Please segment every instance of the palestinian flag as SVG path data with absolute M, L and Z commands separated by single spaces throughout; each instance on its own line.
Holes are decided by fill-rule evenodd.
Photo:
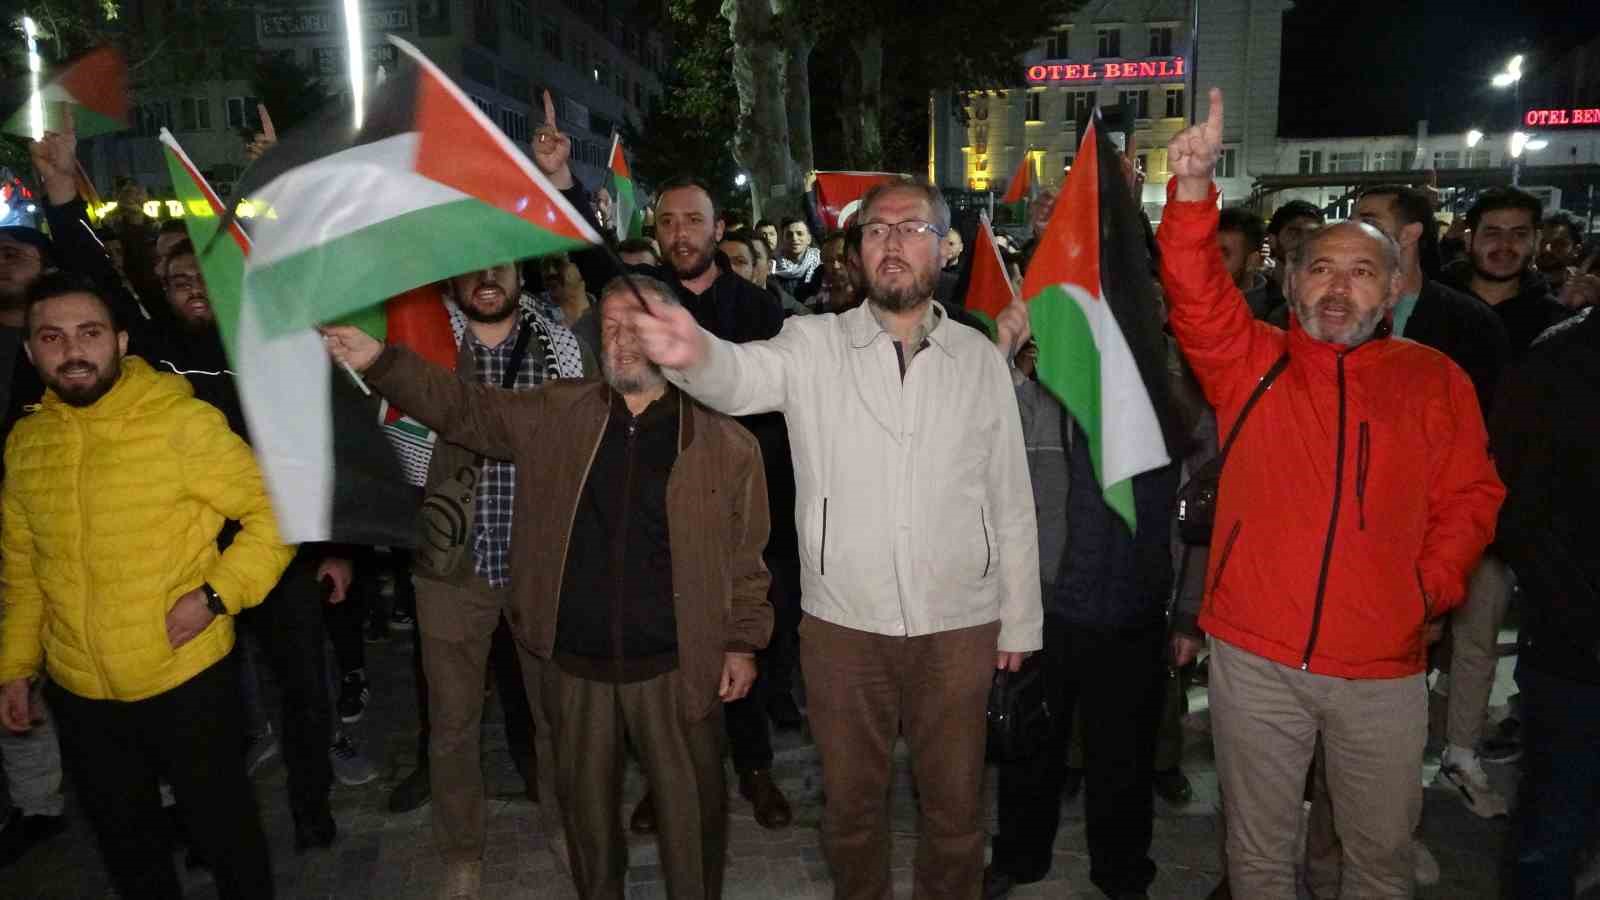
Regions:
M 903 177 L 892 173 L 872 172 L 814 172 L 810 191 L 815 223 L 819 228 L 816 237 L 819 243 L 824 234 L 844 228 L 856 214 L 862 198 L 872 187 Z
M 1059 399 L 1087 435 L 1096 473 L 1107 504 L 1135 530 L 1132 477 L 1170 462 L 1161 417 L 1167 409 L 1165 346 L 1142 221 L 1117 161 L 1118 153 L 1100 128 L 1097 114 L 1089 122 L 1073 165 L 1025 275 L 1023 290 L 1039 352 L 1039 380 Z
M 448 370 L 455 370 L 458 352 L 442 292 L 438 284 L 429 284 L 388 300 L 382 310 L 382 315 L 370 324 L 363 323 L 364 329 L 384 342 L 408 347 L 426 360 Z M 397 453 L 406 482 L 420 487 L 425 483 L 436 436 L 427 426 L 408 416 L 384 400 L 381 406 L 380 417 L 384 433 Z
M 65 111 L 71 109 L 77 136 L 83 138 L 124 130 L 128 127 L 129 105 L 127 86 L 127 68 L 121 53 L 109 46 L 93 50 L 63 66 L 39 87 L 39 93 L 44 109 L 46 131 L 61 131 L 66 123 Z M 29 103 L 25 102 L 1 127 L 0 131 L 33 139 L 29 122 Z
M 637 194 L 620 139 L 620 135 L 615 135 L 611 152 L 609 168 L 611 173 L 614 222 L 617 239 L 620 241 L 643 236 L 644 214 L 642 206 L 638 201 Z
M 184 204 L 186 226 L 203 273 L 250 430 L 252 445 L 271 495 L 281 532 L 287 542 L 331 541 L 364 545 L 411 546 L 415 541 L 414 524 L 420 497 L 403 482 L 395 454 L 379 433 L 374 401 L 364 397 L 345 373 L 332 367 L 318 332 L 308 328 L 269 337 L 259 305 L 244 300 L 243 277 L 253 244 L 235 217 L 225 216 L 223 203 L 168 131 L 160 134 L 177 198 Z
M 354 128 L 349 105 L 331 108 L 281 141 L 244 173 L 239 194 L 269 208 L 253 228 L 255 247 L 245 266 L 245 288 L 270 335 L 283 335 L 336 319 L 420 286 L 478 268 L 600 244 L 600 236 L 468 97 L 408 42 L 389 36 L 400 51 L 397 69 L 367 95 L 365 120 Z
M 965 308 L 983 323 L 992 337 L 996 330 L 995 319 L 1017 296 L 987 216 L 980 213 L 980 222 L 971 259 L 968 283 L 964 304 Z
M 1027 207 L 1033 196 L 1035 186 L 1033 157 L 1032 150 L 1026 150 L 1008 185 L 1008 189 L 1001 201 L 1001 206 L 1010 211 L 1010 220 L 1014 225 L 1026 222 Z

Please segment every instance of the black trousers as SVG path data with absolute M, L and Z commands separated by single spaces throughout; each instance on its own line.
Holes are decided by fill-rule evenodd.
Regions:
M 327 636 L 333 648 L 337 667 L 336 680 L 353 671 L 365 668 L 366 663 L 363 631 L 369 609 L 374 604 L 378 590 L 376 569 L 370 553 L 353 560 L 355 570 L 345 601 L 337 605 L 322 604 Z M 319 597 L 325 594 L 326 589 L 318 584 Z
M 327 689 L 327 657 L 324 651 L 323 590 L 315 578 L 316 560 L 302 553 L 296 557 L 265 602 L 238 615 L 237 625 L 250 630 L 260 645 L 281 691 L 281 743 L 288 775 L 287 785 L 290 808 L 296 823 L 317 824 L 329 817 L 329 794 L 333 778 L 328 753 L 332 732 L 332 711 Z
M 502 615 L 492 637 L 489 660 L 504 718 L 509 751 L 516 766 L 525 779 L 531 779 L 534 773 L 524 768 L 532 756 L 534 727 L 517 651 L 508 623 Z M 422 666 L 421 649 L 421 631 L 418 627 L 413 633 L 413 671 L 416 689 L 419 720 L 418 759 L 420 766 L 427 766 L 430 731 L 429 707 L 426 677 Z
M 800 619 L 800 574 L 798 561 L 767 558 L 766 563 L 772 575 L 768 598 L 775 612 L 773 631 L 768 647 L 757 653 L 758 675 L 745 699 L 723 705 L 731 758 L 735 769 L 739 773 L 772 768 L 773 754 L 767 712 L 768 699 L 791 689 L 797 644 L 797 631 Z
M 155 697 L 133 702 L 84 699 L 51 683 L 45 689 L 59 735 L 64 762 L 100 846 L 113 885 L 121 897 L 158 900 L 183 896 L 173 859 L 170 829 L 162 809 L 158 781 L 164 775 L 173 786 L 188 834 L 212 866 L 221 899 L 273 897 L 272 871 L 253 788 L 246 774 L 243 754 L 244 724 L 238 693 L 237 660 L 232 654 L 181 685 Z
M 998 767 L 998 832 L 993 842 L 993 866 L 1025 882 L 1043 878 L 1050 868 L 1060 817 L 1060 802 L 1075 707 L 1083 706 L 1087 839 L 1093 884 L 1109 895 L 1147 890 L 1157 870 L 1149 855 L 1153 825 L 1152 768 L 1162 697 L 1164 625 L 1126 631 L 1110 631 L 1070 625 L 1058 615 L 1045 615 L 1043 659 L 1049 681 L 1054 727 L 1048 747 L 1033 759 Z

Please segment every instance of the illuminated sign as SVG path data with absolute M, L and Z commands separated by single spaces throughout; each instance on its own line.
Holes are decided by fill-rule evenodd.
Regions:
M 1183 78 L 1186 73 L 1184 57 L 1167 57 L 1167 58 L 1101 63 L 1040 63 L 1028 67 L 1026 76 L 1029 83 L 1075 83 L 1122 82 L 1152 80 L 1169 80 Z
M 1600 107 L 1582 108 L 1529 109 L 1522 118 L 1527 127 L 1566 127 L 1587 126 L 1600 127 Z
M 260 30 L 263 37 L 296 37 L 342 33 L 343 25 L 340 14 L 328 9 L 311 9 L 260 14 Z M 368 32 L 377 33 L 408 30 L 410 26 L 410 8 L 403 6 L 369 10 L 365 12 L 363 26 Z
M 204 217 L 211 216 L 211 207 L 204 201 L 192 200 L 187 203 L 177 200 L 148 200 L 141 206 L 141 212 L 148 218 L 181 218 L 188 214 Z M 278 219 L 274 209 L 258 201 L 241 199 L 234 210 L 238 218 L 247 219 L 262 216 L 271 219 Z M 95 218 L 100 219 L 117 209 L 119 204 L 114 201 L 101 203 L 94 211 Z

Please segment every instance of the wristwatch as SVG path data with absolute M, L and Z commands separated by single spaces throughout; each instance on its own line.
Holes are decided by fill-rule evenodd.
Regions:
M 220 596 L 209 583 L 203 583 L 200 588 L 204 595 L 207 609 L 217 616 L 229 615 L 228 611 Z

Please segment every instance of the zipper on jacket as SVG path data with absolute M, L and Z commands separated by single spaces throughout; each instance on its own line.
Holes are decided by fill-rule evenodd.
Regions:
M 1308 670 L 1318 635 L 1339 517 L 1342 496 L 1346 442 L 1346 398 L 1345 357 L 1349 350 L 1338 353 L 1337 360 L 1338 429 L 1337 433 L 1335 471 L 1330 517 L 1315 595 L 1312 621 L 1301 665 L 1302 672 Z
M 1236 540 L 1242 527 L 1242 520 L 1236 520 L 1229 532 L 1224 544 L 1221 556 L 1219 560 L 1217 570 L 1212 582 L 1211 590 L 1215 591 L 1220 584 L 1227 565 L 1231 557 Z
M 91 627 L 92 605 L 90 599 L 94 594 L 92 578 L 88 568 L 88 532 L 89 512 L 85 500 L 85 472 L 87 465 L 88 430 L 81 422 L 68 418 L 77 428 L 80 442 L 78 470 L 76 480 L 80 520 L 78 529 L 79 545 L 78 556 L 82 570 L 82 583 L 86 589 L 82 632 L 86 651 L 102 696 L 110 699 L 112 695 L 100 655 L 95 646 L 95 629 Z M 169 641 L 166 649 L 171 653 L 176 654 Z M 168 610 L 163 610 L 163 621 Z
M 625 563 L 627 555 L 627 524 L 630 519 L 637 446 L 638 420 L 635 416 L 626 426 L 626 457 L 622 501 L 613 550 L 613 562 L 616 589 L 612 601 L 612 627 L 613 659 L 617 682 L 621 684 L 624 664 L 622 611 L 626 587 L 625 572 Z
M 610 395 L 608 390 L 607 399 L 607 411 L 600 424 L 600 429 L 585 465 L 579 483 L 580 489 L 571 511 L 566 531 L 566 539 L 563 545 L 563 552 L 558 569 L 558 576 L 556 584 L 556 596 L 558 600 L 564 587 L 565 565 L 569 555 L 572 531 L 576 521 L 576 516 L 583 499 L 583 493 L 600 445 L 608 428 L 611 415 Z
M 1358 506 L 1358 529 L 1365 531 L 1364 501 L 1370 465 L 1370 436 L 1369 423 L 1365 420 L 1359 423 L 1355 489 Z
M 982 577 L 986 578 L 992 562 L 992 549 L 987 531 L 986 518 L 984 509 L 980 506 L 980 527 L 985 545 L 986 557 Z
M 819 551 L 819 574 L 826 575 L 826 545 L 827 529 L 828 507 L 828 498 L 824 496 L 822 507 L 822 520 L 821 537 Z

